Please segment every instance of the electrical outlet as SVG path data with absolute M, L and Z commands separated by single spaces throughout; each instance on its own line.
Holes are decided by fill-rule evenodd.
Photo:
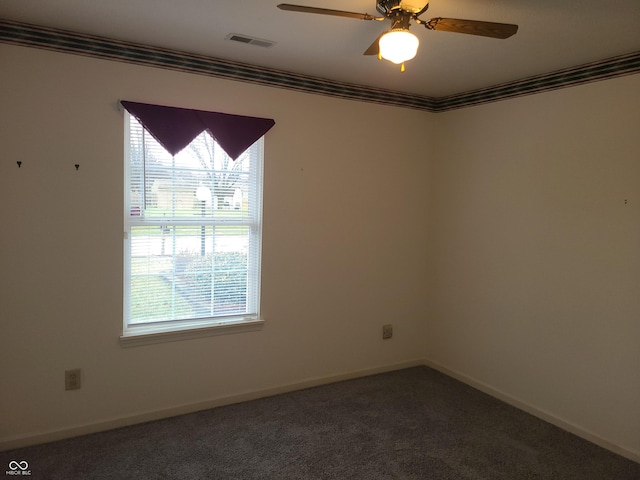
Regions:
M 74 369 L 70 370 L 65 370 L 65 390 L 75 390 L 81 388 L 81 369 Z
M 384 339 L 388 339 L 392 338 L 393 332 L 393 327 L 391 324 L 387 324 L 382 326 L 382 338 Z

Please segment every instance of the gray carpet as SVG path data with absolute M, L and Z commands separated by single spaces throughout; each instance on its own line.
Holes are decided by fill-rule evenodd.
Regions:
M 3 471 L 11 461 L 28 461 L 32 479 L 318 479 L 523 480 L 640 480 L 640 465 L 609 452 L 426 367 L 409 369 L 343 382 L 73 439 L 0 453 Z

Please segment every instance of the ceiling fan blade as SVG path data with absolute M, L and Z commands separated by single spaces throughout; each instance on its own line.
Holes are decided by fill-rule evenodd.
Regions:
M 518 25 L 498 23 L 479 21 L 447 18 L 434 18 L 425 23 L 428 29 L 476 35 L 502 39 L 508 38 L 516 33 L 518 29 Z
M 360 13 L 337 10 L 295 5 L 288 4 L 280 4 L 276 6 L 282 10 L 307 13 L 330 15 L 365 20 L 383 20 L 383 17 L 377 17 L 364 13 L 365 14 Z
M 380 50 L 379 47 L 379 42 L 380 38 L 385 34 L 383 32 L 368 48 L 363 54 L 364 55 L 378 55 Z

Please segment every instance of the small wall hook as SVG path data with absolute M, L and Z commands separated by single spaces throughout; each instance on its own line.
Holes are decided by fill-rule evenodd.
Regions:
M 79 166 L 79 164 L 75 164 L 75 168 L 77 172 L 79 169 L 80 164 Z
M 23 161 L 18 161 L 16 162 L 19 168 L 21 168 L 22 162 Z

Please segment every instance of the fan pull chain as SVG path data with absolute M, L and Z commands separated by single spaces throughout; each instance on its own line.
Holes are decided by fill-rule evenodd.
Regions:
M 404 72 L 405 70 L 405 66 L 404 61 L 401 65 L 401 72 Z

